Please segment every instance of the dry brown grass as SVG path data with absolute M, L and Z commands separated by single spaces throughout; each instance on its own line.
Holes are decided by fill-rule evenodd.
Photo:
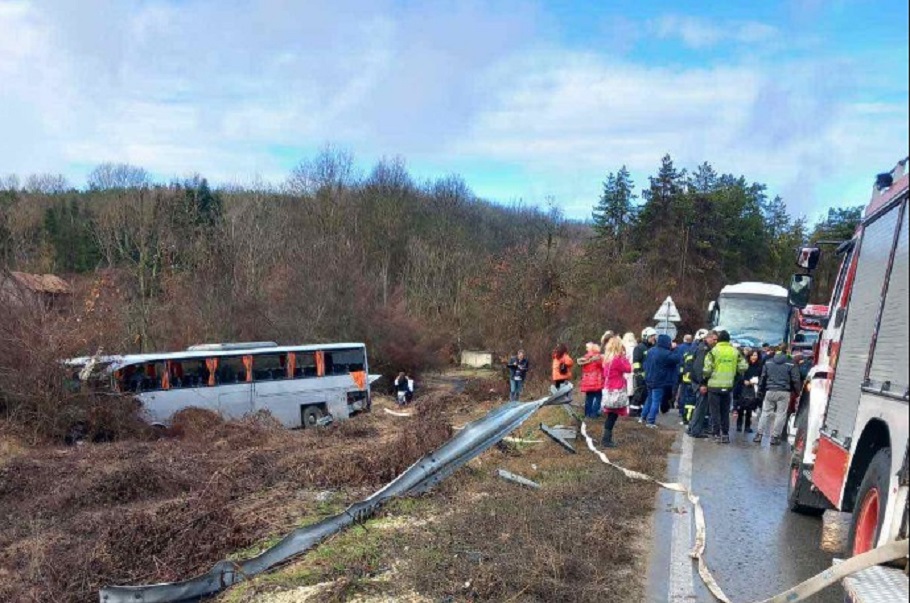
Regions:
M 520 435 L 544 440 L 540 445 L 495 447 L 454 475 L 430 495 L 392 505 L 364 530 L 357 528 L 335 538 L 288 567 L 228 593 L 219 599 L 227 603 L 282 603 L 293 600 L 311 600 L 321 603 L 348 601 L 376 603 L 403 600 L 437 601 L 624 602 L 641 600 L 648 539 L 648 527 L 655 500 L 655 487 L 626 479 L 619 472 L 602 464 L 577 441 L 578 455 L 571 455 L 541 434 L 535 426 L 541 421 L 551 425 L 570 422 L 561 408 L 547 408 L 521 428 Z M 611 454 L 614 460 L 633 469 L 663 476 L 674 433 L 646 430 L 633 421 L 622 421 L 616 433 L 623 446 Z M 544 486 L 538 491 L 528 490 L 493 476 L 500 467 L 536 480 Z M 455 424 L 484 413 L 492 404 L 484 402 L 468 407 L 452 406 Z M 588 425 L 595 438 L 600 434 L 601 425 Z
M 208 569 L 215 562 L 275 534 L 286 532 L 318 512 L 319 504 L 311 494 L 319 490 L 344 490 L 344 500 L 353 500 L 391 480 L 423 454 L 441 445 L 452 433 L 444 421 L 423 415 L 409 419 L 364 415 L 326 429 L 291 432 L 262 416 L 229 423 L 203 410 L 183 412 L 166 438 L 156 441 L 124 441 L 67 448 L 41 446 L 10 454 L 0 465 L 0 583 L 0 601 L 93 601 L 102 585 L 181 580 Z
M 457 475 L 442 487 L 429 512 L 444 515 L 445 520 L 428 523 L 405 538 L 412 553 L 402 570 L 419 592 L 437 600 L 448 597 L 460 601 L 623 602 L 641 599 L 642 544 L 655 500 L 654 486 L 631 481 L 597 460 L 577 441 L 578 455 L 570 455 L 550 441 L 518 452 L 491 451 L 469 471 Z M 623 438 L 623 447 L 612 454 L 616 461 L 631 468 L 662 476 L 672 436 L 648 431 L 629 421 L 621 423 L 616 435 Z M 526 490 L 491 476 L 499 466 L 541 482 L 542 490 Z M 564 417 L 550 413 L 548 423 L 565 422 Z

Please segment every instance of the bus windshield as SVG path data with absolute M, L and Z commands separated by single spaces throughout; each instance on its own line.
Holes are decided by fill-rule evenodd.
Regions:
M 757 347 L 763 344 L 778 345 L 786 339 L 791 309 L 786 299 L 774 297 L 741 297 L 722 297 L 719 302 L 719 314 L 717 325 L 728 331 L 733 341 L 745 347 Z

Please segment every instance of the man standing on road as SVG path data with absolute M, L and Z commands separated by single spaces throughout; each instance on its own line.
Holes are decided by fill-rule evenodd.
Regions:
M 642 412 L 641 421 L 649 427 L 656 427 L 656 418 L 662 410 L 669 410 L 663 408 L 664 404 L 670 402 L 678 376 L 678 367 L 681 361 L 681 355 L 672 349 L 672 339 L 665 334 L 658 337 L 656 346 L 649 350 L 644 367 L 649 394 L 648 400 Z
M 707 379 L 704 374 L 704 367 L 707 356 L 717 343 L 718 335 L 716 331 L 705 332 L 701 331 L 696 335 L 700 340 L 693 360 L 690 375 L 691 385 L 695 398 L 695 406 L 689 422 L 688 435 L 697 439 L 704 438 L 705 421 L 708 414 L 708 396 Z
M 509 369 L 510 387 L 510 401 L 515 402 L 519 401 L 530 366 L 529 362 L 523 350 L 519 350 L 516 355 L 510 358 L 507 367 Z
M 740 352 L 732 345 L 730 334 L 726 331 L 721 331 L 717 333 L 718 343 L 706 356 L 704 368 L 704 376 L 707 380 L 708 399 L 711 416 L 711 428 L 712 434 L 718 443 L 728 444 L 730 440 L 729 434 L 730 428 L 730 413 L 732 398 L 732 391 L 739 377 L 745 374 L 748 368 L 747 362 Z
M 783 431 L 792 394 L 798 394 L 802 387 L 802 380 L 796 363 L 788 356 L 786 344 L 782 344 L 778 347 L 776 355 L 767 361 L 763 368 L 759 386 L 759 396 L 764 399 L 758 431 L 753 441 L 760 444 L 768 424 L 773 420 L 773 425 L 771 433 L 771 445 L 776 446 L 780 444 L 780 435 Z

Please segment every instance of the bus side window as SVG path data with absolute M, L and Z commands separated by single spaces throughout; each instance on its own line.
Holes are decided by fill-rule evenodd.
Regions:
M 208 386 L 209 376 L 209 372 L 204 359 L 194 360 L 170 361 L 170 387 L 173 389 L 203 387 Z
M 287 354 L 262 354 L 253 357 L 253 378 L 255 381 L 276 380 L 285 379 L 287 371 Z
M 315 353 L 311 352 L 298 352 L 296 355 L 296 365 L 294 375 L 295 378 L 311 378 L 317 376 L 317 368 L 316 364 Z
M 244 383 L 246 380 L 246 369 L 244 365 L 242 357 L 220 357 L 218 360 L 218 367 L 216 377 L 216 384 L 227 384 Z
M 345 375 L 354 372 L 365 371 L 364 351 L 361 349 L 353 349 L 351 350 L 334 351 L 331 355 L 327 354 L 326 364 L 330 368 L 327 372 L 334 375 Z

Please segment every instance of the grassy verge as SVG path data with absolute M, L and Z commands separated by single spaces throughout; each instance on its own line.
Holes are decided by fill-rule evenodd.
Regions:
M 469 464 L 427 497 L 397 501 L 364 526 L 343 533 L 287 567 L 227 592 L 221 601 L 233 603 L 264 601 L 268 603 L 352 601 L 567 601 L 580 602 L 641 600 L 649 519 L 655 499 L 653 486 L 627 480 L 618 472 L 601 464 L 577 441 L 578 454 L 570 455 L 533 427 L 541 421 L 551 425 L 569 423 L 562 409 L 546 408 L 516 435 L 543 441 L 539 444 L 497 447 Z M 632 421 L 622 421 L 616 433 L 622 447 L 611 456 L 627 467 L 662 476 L 674 434 L 645 430 Z M 494 476 L 501 467 L 541 483 L 541 490 L 528 490 Z M 601 426 L 591 424 L 588 429 L 599 436 Z

